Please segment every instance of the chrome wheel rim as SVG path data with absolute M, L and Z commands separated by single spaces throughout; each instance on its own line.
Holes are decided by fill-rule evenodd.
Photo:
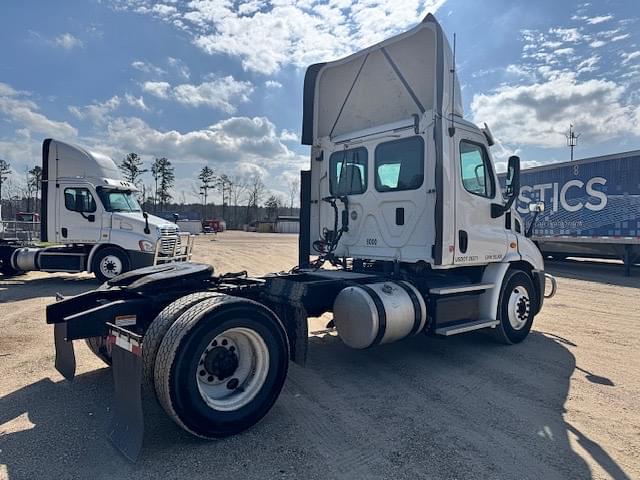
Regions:
M 106 255 L 100 262 L 100 271 L 104 276 L 108 278 L 112 278 L 122 273 L 123 267 L 122 261 L 118 257 L 114 255 Z
M 216 336 L 207 346 L 200 356 L 195 373 L 199 392 L 204 401 L 213 409 L 221 411 L 233 411 L 241 408 L 253 400 L 265 383 L 269 367 L 269 353 L 264 339 L 254 330 L 243 327 L 236 327 L 227 330 Z
M 515 330 L 519 330 L 523 328 L 529 319 L 531 308 L 531 304 L 529 294 L 526 288 L 519 285 L 514 288 L 510 294 L 508 305 L 508 316 L 511 327 Z

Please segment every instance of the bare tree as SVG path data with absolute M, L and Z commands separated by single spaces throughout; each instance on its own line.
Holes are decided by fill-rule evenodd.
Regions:
M 233 208 L 233 226 L 237 228 L 238 223 L 237 214 L 240 204 L 243 198 L 247 192 L 247 184 L 245 179 L 239 176 L 234 176 L 232 180 L 230 185 L 229 196 L 231 204 Z
M 289 207 L 289 214 L 292 215 L 293 213 L 293 209 L 294 203 L 298 195 L 299 191 L 299 179 L 295 178 L 296 179 L 290 180 L 288 185 L 289 187 L 289 197 L 290 202 Z
M 9 177 L 9 176 L 12 172 L 10 168 L 10 164 L 4 160 L 0 158 L 0 201 L 2 198 L 2 187 L 5 183 Z
M 262 174 L 257 173 L 249 179 L 247 187 L 247 202 L 246 219 L 247 223 L 250 223 L 250 213 L 253 209 L 257 217 L 258 207 L 265 194 L 265 186 L 262 179 Z

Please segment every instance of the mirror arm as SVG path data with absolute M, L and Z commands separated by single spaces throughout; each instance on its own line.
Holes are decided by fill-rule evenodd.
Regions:
M 528 239 L 532 236 L 533 230 L 534 227 L 538 216 L 540 212 L 539 211 L 535 211 L 533 217 L 525 235 Z

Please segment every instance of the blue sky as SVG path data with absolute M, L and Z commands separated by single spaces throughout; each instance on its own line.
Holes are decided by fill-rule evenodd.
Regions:
M 465 0 L 328 1 L 208 1 L 84 0 L 28 2 L 5 0 L 0 7 L 3 24 L 0 34 L 3 48 L 0 64 L 0 156 L 12 164 L 16 186 L 21 181 L 26 167 L 38 164 L 42 139 L 51 136 L 80 143 L 119 158 L 133 150 L 149 162 L 156 156 L 167 156 L 176 166 L 176 199 L 195 199 L 197 172 L 207 163 L 217 172 L 240 177 L 260 173 L 271 191 L 287 193 L 287 184 L 307 162 L 307 148 L 300 145 L 302 83 L 305 67 L 313 62 L 338 58 L 414 25 L 428 12 L 434 12 L 450 38 L 456 31 L 458 42 L 457 59 L 466 117 L 478 122 L 486 121 L 499 141 L 492 153 L 500 164 L 514 151 L 529 165 L 569 159 L 563 133 L 572 121 L 581 135 L 577 158 L 640 148 L 640 7 L 636 0 L 595 2 L 498 0 L 477 1 Z

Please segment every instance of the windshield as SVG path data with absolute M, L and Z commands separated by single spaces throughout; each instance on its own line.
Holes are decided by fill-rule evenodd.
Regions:
M 98 191 L 99 196 L 106 210 L 110 212 L 138 212 L 142 210 L 133 192 L 129 191 L 115 190 L 107 190 L 103 188 L 99 188 Z

